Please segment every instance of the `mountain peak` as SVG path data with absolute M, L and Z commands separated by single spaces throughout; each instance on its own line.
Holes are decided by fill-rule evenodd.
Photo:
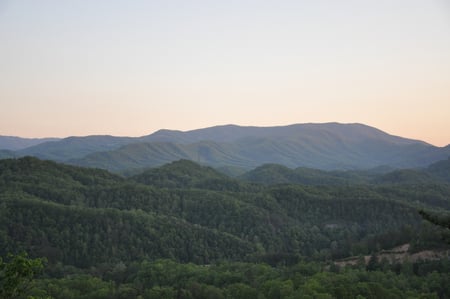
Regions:
M 446 159 L 450 154 L 450 147 L 439 148 L 421 141 L 391 135 L 368 125 L 357 123 L 310 123 L 268 127 L 242 126 L 229 124 L 187 131 L 160 130 L 150 135 L 136 138 L 126 137 L 100 136 L 75 137 L 44 143 L 15 152 L 2 152 L 3 157 L 28 155 L 85 166 L 104 168 L 116 171 L 128 169 L 140 169 L 162 165 L 175 160 L 184 159 L 200 162 L 205 165 L 220 167 L 228 166 L 249 169 L 268 163 L 280 164 L 291 168 L 306 167 L 328 170 L 337 169 L 357 169 L 372 168 L 382 165 L 388 165 L 394 168 L 415 167 L 424 167 L 436 161 Z

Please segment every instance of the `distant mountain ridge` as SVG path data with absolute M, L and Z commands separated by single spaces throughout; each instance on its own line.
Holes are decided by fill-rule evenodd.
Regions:
M 92 166 L 117 171 L 134 168 L 155 167 L 180 159 L 185 159 L 215 167 L 231 166 L 249 169 L 268 163 L 280 164 L 291 168 L 306 167 L 328 170 L 339 169 L 364 169 L 387 165 L 396 168 L 404 168 L 423 167 L 450 156 L 450 147 L 440 148 L 423 142 L 390 135 L 379 130 L 365 125 L 352 124 L 325 123 L 327 124 L 300 124 L 278 127 L 241 127 L 232 125 L 220 126 L 184 132 L 163 130 L 142 138 L 147 143 L 138 143 L 130 144 L 112 151 L 91 154 L 79 160 L 72 160 L 71 163 L 83 166 Z
M 51 141 L 38 144 L 34 146 L 17 151 L 18 156 L 34 156 L 43 159 L 53 160 L 63 162 L 73 159 L 83 158 L 85 156 L 91 153 L 116 149 L 133 141 L 136 139 L 132 137 L 118 137 L 106 135 L 91 135 L 93 136 L 77 137 L 69 137 L 56 141 Z
M 177 160 L 184 159 L 215 167 L 236 167 L 249 170 L 264 164 L 273 163 L 292 168 L 304 167 L 328 170 L 367 169 L 385 165 L 395 168 L 407 168 L 424 167 L 437 161 L 447 159 L 450 155 L 450 145 L 446 147 L 437 147 L 424 142 L 391 135 L 370 126 L 359 124 L 326 123 L 320 124 L 309 123 L 270 127 L 260 127 L 229 125 L 219 126 L 187 131 L 160 130 L 148 136 L 136 137 L 93 136 L 66 138 L 58 141 L 46 142 L 14 152 L 17 157 L 29 155 L 82 166 L 102 168 L 118 172 L 134 169 L 140 169 L 159 166 Z M 9 151 L 5 156 L 11 156 Z
M 61 140 L 58 138 L 24 138 L 13 136 L 0 136 L 0 150 L 6 150 L 15 151 L 23 149 L 43 143 L 47 142 Z
M 426 143 L 422 141 L 409 139 L 388 134 L 378 129 L 360 123 L 344 124 L 333 122 L 329 123 L 315 123 L 295 124 L 283 126 L 262 127 L 252 126 L 223 125 L 187 131 L 165 130 L 160 130 L 148 136 L 141 137 L 142 141 L 151 142 L 157 141 L 162 142 L 191 143 L 208 140 L 218 142 L 234 142 L 241 139 L 251 137 L 256 139 L 274 137 L 285 139 L 293 136 L 306 137 L 312 137 L 319 133 L 325 137 L 331 135 L 339 136 L 340 138 L 349 139 L 360 138 L 362 135 L 383 140 L 388 140 L 399 144 Z

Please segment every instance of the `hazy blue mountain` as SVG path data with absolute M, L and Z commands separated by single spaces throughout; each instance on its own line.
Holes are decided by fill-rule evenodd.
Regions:
M 423 142 L 390 135 L 380 130 L 366 125 L 360 124 L 322 123 L 308 123 L 304 124 L 296 124 L 284 126 L 265 127 L 226 125 L 193 130 L 185 132 L 173 130 L 160 130 L 148 136 L 141 137 L 141 140 L 148 142 L 156 141 L 161 142 L 188 143 L 192 143 L 206 140 L 218 142 L 233 142 L 251 137 L 256 139 L 265 138 L 273 138 L 290 139 L 297 138 L 315 139 L 339 138 L 342 142 L 349 141 L 356 141 L 362 138 L 367 138 L 386 141 L 387 142 L 405 145 L 418 143 L 427 144 Z
M 175 160 L 185 159 L 219 168 L 227 166 L 249 169 L 268 163 L 280 164 L 291 168 L 306 167 L 326 170 L 341 169 L 367 169 L 387 165 L 396 168 L 408 168 L 423 167 L 439 160 L 446 159 L 450 156 L 450 147 L 436 147 L 421 141 L 408 139 L 387 134 L 377 129 L 362 124 L 349 124 L 328 123 L 324 124 L 300 124 L 281 127 L 242 127 L 229 125 L 184 132 L 163 130 L 139 139 L 148 142 L 129 144 L 113 151 L 91 154 L 81 159 L 72 160 L 71 163 L 84 166 L 98 167 L 116 171 L 133 168 L 137 169 L 159 166 Z
M 141 141 L 148 142 L 163 142 L 186 143 L 191 143 L 208 140 L 208 141 L 223 142 L 231 142 L 241 138 L 249 136 L 264 135 L 263 131 L 267 128 L 257 127 L 245 127 L 234 125 L 226 125 L 222 126 L 216 126 L 207 128 L 192 130 L 184 132 L 183 131 L 162 129 L 150 135 L 141 137 Z
M 147 136 L 139 137 L 92 136 L 80 137 L 71 137 L 56 141 L 46 142 L 14 152 L 15 156 L 32 156 L 84 166 L 97 167 L 120 172 L 158 166 L 177 160 L 184 159 L 223 169 L 244 169 L 249 170 L 264 164 L 279 164 L 292 168 L 302 167 L 329 170 L 366 169 L 383 166 L 398 168 L 410 168 L 423 167 L 440 160 L 447 159 L 450 155 L 450 147 L 436 147 L 421 141 L 390 135 L 375 128 L 360 124 L 323 123 L 325 124 L 301 124 L 273 127 L 244 127 L 232 125 L 219 126 L 183 132 L 179 131 L 161 130 Z
M 16 152 L 20 156 L 34 156 L 42 159 L 46 159 L 58 161 L 66 161 L 72 159 L 81 158 L 89 154 L 94 152 L 112 150 L 129 143 L 133 141 L 136 138 L 126 137 L 117 137 L 105 135 L 92 135 L 94 136 L 76 137 L 70 137 L 55 141 L 45 142 Z
M 265 163 L 275 163 L 294 168 L 301 167 L 307 167 L 325 169 L 338 169 L 371 168 L 383 165 L 388 165 L 396 167 L 412 167 L 425 166 L 439 160 L 446 159 L 450 154 L 450 147 L 442 148 L 436 147 L 421 141 L 408 139 L 391 135 L 372 127 L 360 124 L 323 123 L 325 124 L 296 124 L 287 126 L 269 127 L 243 127 L 231 125 L 220 126 L 184 132 L 177 131 L 161 130 L 142 139 L 149 141 L 161 141 L 179 144 L 191 144 L 202 141 L 212 141 L 216 143 L 214 149 L 219 144 L 224 148 L 223 152 L 227 157 L 235 159 L 237 163 L 227 164 L 211 157 L 204 157 L 201 150 L 194 161 L 203 162 L 218 166 L 230 165 L 251 168 L 259 166 Z M 202 151 L 209 153 L 208 145 Z
M 103 152 L 92 153 L 81 159 L 72 160 L 68 163 L 81 166 L 102 168 L 117 172 L 127 169 L 139 169 L 160 166 L 181 159 L 189 160 L 212 166 L 218 166 L 227 165 L 240 166 L 248 168 L 248 162 L 245 157 L 239 157 L 237 153 L 239 149 L 237 145 L 216 143 L 211 141 L 205 141 L 189 144 L 178 144 L 165 142 L 137 143 L 126 145 L 116 150 Z
M 34 146 L 45 142 L 58 140 L 58 138 L 24 138 L 12 136 L 0 136 L 0 150 L 8 150 L 15 151 L 27 148 L 28 147 Z

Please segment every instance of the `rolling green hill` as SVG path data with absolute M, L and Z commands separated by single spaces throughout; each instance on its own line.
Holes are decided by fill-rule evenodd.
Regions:
M 376 246 L 388 248 L 420 237 L 413 232 L 420 231 L 421 221 L 416 209 L 450 208 L 448 199 L 449 187 L 444 185 L 440 187 L 423 185 L 414 190 L 397 186 L 320 186 L 287 185 L 274 187 L 249 185 L 229 178 L 209 168 L 187 161 L 179 161 L 128 179 L 111 174 L 103 170 L 75 167 L 27 157 L 0 161 L 0 238 L 4 245 L 1 254 L 25 248 L 35 255 L 45 256 L 52 261 L 61 261 L 81 267 L 109 259 L 117 261 L 145 258 L 169 257 L 176 260 L 203 263 L 223 258 L 241 260 L 268 257 L 277 259 L 283 256 L 338 257 L 361 253 L 366 254 Z
M 185 160 L 178 161 L 126 178 L 102 170 L 71 166 L 29 157 L 0 160 L 0 268 L 12 259 L 6 254 L 27 251 L 31 257 L 46 257 L 46 273 L 31 283 L 27 293 L 38 298 L 126 298 L 253 298 L 281 298 L 288 294 L 310 294 L 312 298 L 321 296 L 352 297 L 363 295 L 369 298 L 419 298 L 448 293 L 448 264 L 447 260 L 392 263 L 377 260 L 376 253 L 408 243 L 411 252 L 436 254 L 441 257 L 448 253 L 449 245 L 442 241 L 447 231 L 423 220 L 417 210 L 424 209 L 431 215 L 447 215 L 450 208 L 450 185 L 437 180 L 429 184 L 370 184 L 333 184 L 339 177 L 336 173 L 309 169 L 291 170 L 279 165 L 265 165 L 267 179 L 274 172 L 273 180 L 290 179 L 293 172 L 308 183 L 321 182 L 320 186 L 285 183 L 281 185 L 250 184 L 237 178 L 232 179 L 209 167 Z M 371 254 L 370 260 L 342 270 L 331 261 L 348 257 Z M 430 168 L 442 170 L 446 164 L 439 163 Z
M 406 169 L 399 169 L 395 170 L 385 169 L 353 170 L 341 171 L 327 171 L 302 167 L 293 169 L 277 164 L 269 164 L 263 165 L 245 173 L 239 177 L 246 181 L 269 185 L 282 184 L 324 185 L 347 185 L 370 184 L 386 184 L 409 185 L 414 184 L 418 185 L 431 184 L 450 183 L 450 159 L 437 162 L 426 168 Z
M 162 188 L 193 188 L 230 191 L 237 191 L 245 188 L 249 188 L 249 186 L 245 186 L 240 182 L 225 175 L 210 167 L 205 166 L 201 166 L 189 160 L 180 160 L 162 166 L 158 168 L 149 169 L 140 174 L 133 176 L 130 179 L 139 183 Z

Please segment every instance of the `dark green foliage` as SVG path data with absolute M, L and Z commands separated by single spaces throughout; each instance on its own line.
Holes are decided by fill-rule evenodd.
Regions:
M 0 239 L 6 245 L 1 249 L 3 254 L 14 249 L 24 249 L 36 256 L 45 256 L 53 263 L 60 261 L 82 267 L 111 260 L 116 261 L 131 261 L 135 259 L 168 257 L 179 261 L 205 263 L 221 259 L 262 260 L 272 264 L 296 262 L 301 255 L 319 259 L 339 258 L 357 254 L 367 254 L 375 250 L 390 248 L 413 240 L 417 234 L 411 232 L 420 232 L 421 219 L 416 210 L 416 206 L 435 206 L 448 207 L 449 203 L 445 196 L 450 193 L 447 186 L 423 186 L 415 188 L 394 186 L 309 186 L 291 185 L 272 187 L 251 185 L 230 179 L 210 168 L 200 166 L 188 161 L 180 161 L 127 180 L 102 170 L 78 168 L 28 157 L 15 160 L 3 160 L 0 164 Z M 147 186 L 133 181 L 140 180 L 155 186 Z M 433 242 L 427 239 L 420 247 Z
M 302 167 L 294 169 L 291 169 L 281 165 L 275 164 L 267 164 L 256 168 L 240 176 L 241 179 L 252 182 L 260 183 L 268 185 L 281 184 L 323 185 L 354 185 L 368 183 L 375 174 L 370 171 L 327 171 Z
M 423 218 L 431 222 L 432 223 L 447 229 L 450 229 L 450 216 L 447 212 L 447 215 L 437 215 L 435 214 L 433 215 L 423 210 L 420 210 L 419 213 Z
M 207 263 L 211 260 L 241 258 L 252 251 L 252 245 L 235 237 L 210 229 L 196 226 L 176 218 L 144 212 L 138 210 L 124 211 L 113 209 L 95 209 L 41 202 L 35 199 L 23 197 L 3 202 L 3 207 L 1 226 L 9 233 L 5 241 L 9 246 L 0 250 L 10 250 L 16 248 L 30 250 L 34 255 L 45 256 L 52 262 L 62 261 L 64 263 L 84 267 L 94 264 L 121 260 L 128 261 L 145 258 L 158 258 L 162 257 L 173 258 L 180 261 L 191 261 L 199 263 Z
M 151 169 L 147 170 L 142 173 L 132 177 L 131 180 L 148 185 L 164 188 L 195 188 L 229 191 L 238 191 L 240 188 L 240 183 L 236 180 L 231 179 L 210 167 L 202 166 L 188 160 L 179 160 L 163 166 L 159 168 Z
M 352 185 L 371 184 L 405 186 L 424 185 L 440 185 L 446 182 L 450 183 L 450 160 L 444 160 L 431 165 L 427 168 L 423 169 L 414 169 L 382 170 L 376 169 L 366 170 L 328 171 L 301 167 L 301 168 L 292 169 L 278 164 L 265 164 L 241 175 L 240 178 L 247 181 L 259 183 L 267 185 L 284 184 L 323 185 Z
M 273 186 L 255 185 L 228 178 L 210 168 L 201 166 L 189 161 L 181 161 L 126 179 L 101 170 L 80 168 L 28 157 L 0 161 L 0 256 L 6 256 L 8 252 L 28 251 L 32 257 L 45 256 L 50 263 L 44 276 L 32 283 L 31 295 L 36 297 L 71 298 L 449 298 L 449 261 L 391 264 L 372 258 L 368 265 L 358 264 L 355 269 L 343 268 L 321 262 L 357 255 L 375 254 L 409 242 L 414 252 L 424 249 L 449 249 L 434 225 L 422 220 L 417 208 L 426 208 L 430 213 L 449 208 L 449 186 L 445 184 L 392 184 L 370 185 L 322 184 L 311 186 L 287 184 Z
M 265 184 L 281 184 L 294 183 L 295 179 L 294 177 L 295 175 L 291 169 L 285 166 L 280 165 L 276 164 L 266 164 L 256 168 L 255 169 L 240 176 L 242 179 L 254 182 Z
M 418 250 L 424 248 L 423 244 L 429 245 L 432 241 L 434 243 L 434 247 L 443 246 L 444 244 L 449 245 L 450 243 L 450 214 L 448 211 L 444 212 L 441 211 L 437 212 L 430 212 L 422 210 L 419 210 L 419 214 L 428 221 L 434 225 L 431 228 L 430 225 L 424 225 L 425 229 L 420 235 L 417 239 L 414 245 L 414 249 Z M 431 242 L 428 240 L 432 240 Z
M 375 179 L 375 183 L 382 184 L 421 184 L 432 183 L 436 180 L 432 176 L 425 172 L 420 170 L 406 169 L 401 170 L 396 170 L 388 173 L 384 175 L 380 176 Z
M 384 185 L 373 188 L 381 196 L 390 200 L 402 201 L 420 208 L 435 208 L 450 209 L 450 200 L 449 196 L 450 192 L 450 184 L 443 184 L 434 183 L 430 184 L 417 184 L 395 185 Z
M 266 264 L 240 263 L 227 262 L 205 266 L 190 264 L 182 264 L 167 260 L 158 260 L 151 262 L 146 260 L 139 263 L 123 264 L 122 268 L 128 275 L 126 281 L 107 278 L 109 270 L 95 275 L 87 271 L 83 274 L 68 272 L 66 277 L 40 279 L 35 282 L 32 294 L 49 294 L 55 299 L 88 298 L 194 298 L 345 298 L 398 298 L 403 299 L 418 298 L 450 298 L 450 265 L 448 261 L 422 262 L 411 264 L 387 266 L 384 270 L 378 269 L 369 270 L 354 268 L 342 268 L 334 272 L 328 271 L 325 264 L 303 262 L 287 267 L 270 267 Z

